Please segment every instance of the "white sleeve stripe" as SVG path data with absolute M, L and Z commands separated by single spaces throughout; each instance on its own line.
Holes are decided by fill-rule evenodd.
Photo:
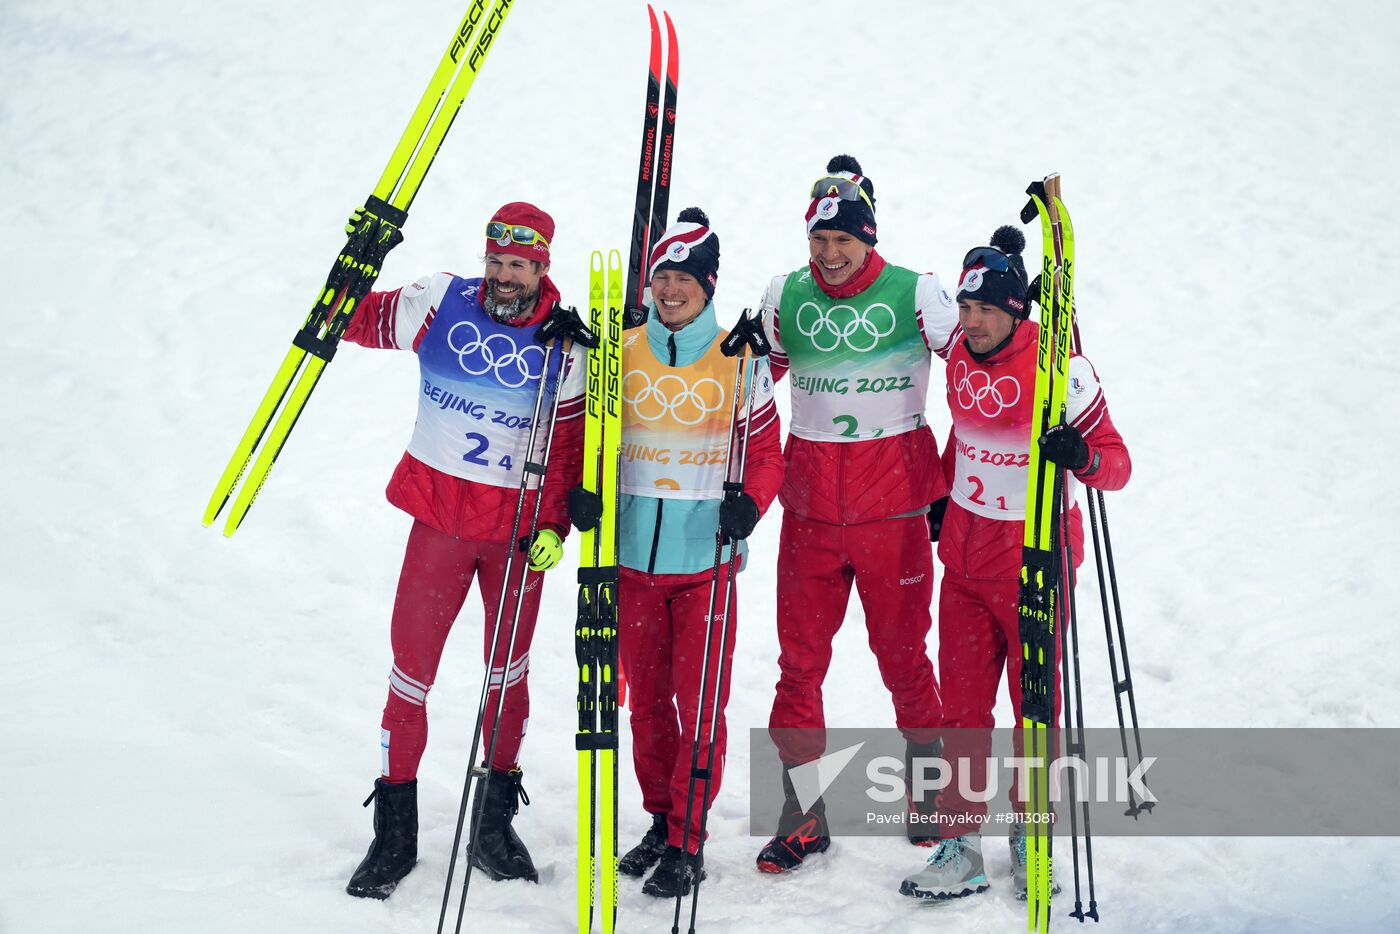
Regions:
M 1070 423 L 1084 434 L 1088 433 L 1101 421 L 1106 409 L 1106 403 L 1101 389 L 1088 406 L 1077 416 L 1071 419 Z
M 379 345 L 400 349 L 390 325 L 396 314 L 398 296 L 399 292 L 395 291 L 388 298 L 386 302 L 387 308 L 387 313 L 381 313 L 379 317 Z
M 750 430 L 751 434 L 761 433 L 774 423 L 776 412 L 769 412 L 754 415 L 754 425 Z M 741 431 L 745 421 L 741 419 L 737 426 Z
M 915 307 L 918 325 L 927 348 L 932 352 L 943 356 L 950 348 L 959 325 L 957 306 L 942 285 L 937 275 L 930 272 L 919 276 L 915 290 Z
M 776 406 L 770 401 L 757 410 L 753 412 L 752 417 L 755 426 L 754 431 L 760 430 L 768 425 L 776 417 L 777 413 Z M 746 420 L 741 415 L 737 420 L 736 424 L 742 426 Z
M 759 313 L 773 352 L 782 353 L 782 342 L 780 331 L 779 303 L 787 278 L 787 273 L 775 277 L 770 281 L 759 303 Z
M 945 344 L 940 348 L 934 351 L 940 357 L 944 356 L 951 351 L 963 334 L 963 331 L 959 323 L 955 328 Z
M 1081 421 L 1073 425 L 1080 433 L 1083 436 L 1087 437 L 1097 426 L 1102 420 L 1105 410 L 1101 408 L 1093 419 L 1092 424 L 1085 424 Z
M 753 411 L 752 416 L 755 421 L 764 420 L 768 420 L 777 414 L 777 408 L 773 399 L 769 398 L 762 403 L 758 408 Z
M 394 345 L 400 348 L 417 347 L 441 304 L 454 277 L 447 273 L 436 273 L 419 279 L 413 283 L 398 290 L 393 311 Z

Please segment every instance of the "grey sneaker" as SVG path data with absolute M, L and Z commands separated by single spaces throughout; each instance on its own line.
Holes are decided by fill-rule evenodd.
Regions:
M 1009 840 L 1009 845 L 1013 887 L 1017 898 L 1023 901 L 1027 900 L 1027 839 L 1023 828 L 1018 827 L 1012 831 Z M 1053 880 L 1053 858 L 1051 868 L 1052 885 L 1051 892 L 1052 896 L 1060 892 L 1060 888 Z
M 986 890 L 989 886 L 984 869 L 979 832 L 940 841 L 923 869 L 904 880 L 900 888 L 901 894 L 922 899 L 945 900 L 969 896 Z

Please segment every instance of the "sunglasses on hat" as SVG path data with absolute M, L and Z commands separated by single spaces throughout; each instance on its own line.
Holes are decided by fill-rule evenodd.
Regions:
M 990 270 L 1000 272 L 1007 272 L 1010 267 L 1009 260 L 1006 254 L 994 247 L 985 246 L 975 248 L 969 251 L 963 259 L 962 266 L 964 270 L 980 264 Z
M 499 221 L 490 221 L 486 227 L 486 238 L 504 246 L 512 242 L 527 246 L 542 242 L 546 249 L 550 246 L 548 240 L 532 228 L 521 225 L 508 225 Z
M 873 203 L 864 188 L 857 182 L 843 176 L 826 176 L 819 179 L 813 184 L 810 195 L 813 199 L 831 196 L 847 201 L 863 200 L 874 211 Z

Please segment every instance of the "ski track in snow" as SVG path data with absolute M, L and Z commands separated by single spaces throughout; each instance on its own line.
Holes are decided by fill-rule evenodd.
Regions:
M 370 839 L 370 813 L 357 807 L 376 773 L 392 597 L 409 521 L 381 493 L 412 427 L 415 360 L 348 347 L 327 374 L 244 528 L 232 542 L 198 525 L 205 499 L 340 244 L 342 219 L 372 186 L 461 9 L 460 1 L 200 4 L 10 1 L 0 37 L 0 176 L 10 209 L 0 240 L 8 281 L 0 374 L 3 467 L 3 744 L 11 778 L 0 800 L 0 932 L 426 931 L 435 924 L 479 685 L 480 603 L 474 595 L 442 662 L 422 775 L 420 865 L 386 904 L 349 899 L 341 889 Z M 1388 359 L 1400 337 L 1388 287 L 1400 274 L 1394 227 L 1398 15 L 1389 3 L 1056 4 L 1056 18 L 1031 21 L 1044 5 L 846 4 L 675 2 L 683 63 L 673 209 L 702 204 L 722 238 L 721 321 L 754 304 L 771 275 L 801 265 L 803 190 L 837 151 L 855 153 L 877 185 L 882 253 L 950 280 L 963 253 L 1019 210 L 1026 181 L 1059 170 L 1081 243 L 1077 288 L 1085 340 L 1136 464 L 1130 488 L 1108 498 L 1143 723 L 1154 726 L 1398 726 L 1396 601 L 1400 372 Z M 535 200 L 558 219 L 553 276 L 568 300 L 582 301 L 589 249 L 627 243 L 647 29 L 642 2 L 520 0 L 415 203 L 411 224 L 379 281 L 388 288 L 430 271 L 478 272 L 483 218 L 504 200 Z M 773 586 L 777 512 L 754 535 L 755 566 L 743 575 L 726 782 L 712 817 L 700 918 L 704 931 L 1021 931 L 1001 839 L 986 841 L 992 891 L 967 903 L 927 908 L 895 892 L 924 854 L 897 839 L 845 839 L 790 879 L 756 874 L 747 823 L 747 728 L 765 725 L 776 671 Z M 1395 930 L 1400 848 L 1389 839 L 1099 839 L 1094 844 L 1102 931 Z M 523 757 L 532 804 L 516 822 L 541 869 L 541 885 L 473 880 L 469 927 L 499 931 L 570 930 L 574 917 L 573 548 L 549 579 L 532 657 L 534 719 Z M 852 603 L 825 694 L 832 725 L 888 725 L 892 715 Z M 1082 647 L 1089 726 L 1115 718 L 1089 573 Z M 672 910 L 622 880 L 621 930 L 664 930 Z M 620 844 L 628 846 L 646 829 L 624 737 Z M 941 440 L 948 421 L 936 392 L 928 409 Z

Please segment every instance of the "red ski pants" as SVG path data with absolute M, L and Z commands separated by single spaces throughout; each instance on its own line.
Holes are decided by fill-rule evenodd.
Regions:
M 926 743 L 934 738 L 942 716 L 942 701 L 925 641 L 932 625 L 930 608 L 935 568 L 925 515 L 880 520 L 846 526 L 828 524 L 784 512 L 781 530 L 777 579 L 777 619 L 780 677 L 768 725 L 783 762 L 797 765 L 820 757 L 826 748 L 822 686 L 832 659 L 832 642 L 843 621 L 853 582 L 865 612 L 869 645 L 876 658 L 883 683 L 893 698 L 896 724 L 909 740 Z
M 952 779 L 939 798 L 940 813 L 963 816 L 960 821 L 941 823 L 944 835 L 952 836 L 965 831 L 971 818 L 979 823 L 987 816 L 987 802 L 974 800 L 978 792 L 987 788 L 987 759 L 991 754 L 991 728 L 995 725 L 994 710 L 997 689 L 1004 668 L 1013 709 L 1020 711 L 1022 659 L 1018 617 L 1018 579 L 976 579 L 946 573 L 941 586 L 939 612 L 939 670 L 942 680 L 945 726 L 943 757 L 953 764 Z M 1062 703 L 1057 674 L 1053 723 L 1058 724 Z M 1012 734 L 1016 756 L 1023 755 L 1021 730 Z M 1019 790 L 1013 782 L 1008 799 L 1021 811 Z M 1054 748 L 1055 730 L 1048 732 L 1048 748 Z M 1059 672 L 1059 646 L 1057 642 L 1055 671 Z
M 529 650 L 539 608 L 541 573 L 527 572 L 518 628 L 510 660 L 506 660 L 511 620 L 520 591 L 514 587 L 508 596 L 492 662 L 489 641 L 502 593 L 508 545 L 497 543 L 457 539 L 416 520 L 409 536 L 392 615 L 391 638 L 394 660 L 381 727 L 382 771 L 388 782 L 405 782 L 415 778 L 427 739 L 426 697 L 433 683 L 446 640 L 476 576 L 484 609 L 483 655 L 491 670 L 481 752 L 483 758 L 491 740 L 497 699 L 504 683 L 505 696 L 491 768 L 507 771 L 516 765 L 529 714 L 528 675 Z M 516 555 L 515 574 L 523 568 L 524 555 Z
M 727 737 L 724 709 L 728 701 L 737 616 L 737 592 L 733 591 L 725 614 L 724 592 L 729 578 L 727 565 L 721 568 L 716 603 L 716 619 L 710 635 L 706 704 L 699 705 L 710 602 L 712 571 L 690 574 L 649 574 L 624 567 L 620 569 L 619 596 L 620 609 L 619 654 L 627 680 L 634 766 L 647 812 L 668 815 L 668 843 L 694 853 L 699 845 L 702 812 L 713 802 L 721 784 Z M 684 836 L 697 711 L 700 717 L 702 739 L 697 766 L 711 768 L 708 799 L 703 797 L 703 782 L 697 779 L 691 804 L 689 837 Z M 717 707 L 718 713 L 712 749 L 708 747 L 709 725 Z M 729 619 L 728 636 L 720 653 L 726 615 Z M 722 656 L 724 672 L 717 689 L 715 683 Z

